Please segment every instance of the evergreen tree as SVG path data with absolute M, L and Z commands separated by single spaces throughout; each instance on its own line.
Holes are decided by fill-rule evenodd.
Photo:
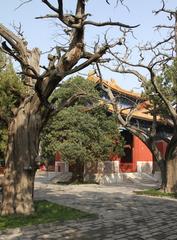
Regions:
M 79 175 L 82 179 L 82 173 L 84 162 L 103 161 L 108 160 L 113 151 L 116 154 L 122 155 L 124 142 L 119 133 L 118 128 L 114 116 L 109 113 L 106 108 L 99 106 L 99 93 L 95 88 L 95 84 L 87 80 L 80 77 L 75 78 L 71 79 L 65 83 L 56 92 L 54 97 L 58 96 L 58 101 L 62 102 L 66 98 L 78 91 L 85 92 L 86 96 L 83 98 L 78 100 L 74 105 L 59 111 L 57 115 L 50 119 L 46 127 L 42 136 L 42 151 L 44 159 L 54 159 L 54 154 L 58 151 L 62 154 L 62 161 L 66 161 L 76 166 L 76 171 L 81 171 Z M 117 145 L 116 143 L 119 138 L 119 142 Z

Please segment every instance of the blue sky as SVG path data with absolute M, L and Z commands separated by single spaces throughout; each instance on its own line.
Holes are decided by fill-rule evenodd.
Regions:
M 105 3 L 105 0 L 90 0 L 86 11 L 92 14 L 92 19 L 96 21 L 103 21 L 111 19 L 115 21 L 118 21 L 132 25 L 137 24 L 142 24 L 134 32 L 137 40 L 134 39 L 130 40 L 130 46 L 147 41 L 156 41 L 164 36 L 154 31 L 153 26 L 160 24 L 168 24 L 169 22 L 167 18 L 163 13 L 158 16 L 152 15 L 152 10 L 157 9 L 161 7 L 161 0 L 125 0 L 126 5 L 130 8 L 130 12 L 124 7 L 120 6 L 116 8 L 113 6 L 116 4 L 109 5 Z M 30 48 L 34 47 L 38 47 L 43 51 L 49 50 L 57 39 L 57 34 L 61 33 L 52 20 L 34 20 L 35 17 L 49 13 L 48 8 L 39 0 L 34 0 L 27 4 L 16 10 L 14 9 L 20 4 L 20 0 L 4 0 L 1 4 L 0 22 L 12 29 L 12 25 L 14 22 L 17 26 L 21 22 L 24 31 L 24 35 L 28 42 Z M 138 82 L 132 77 L 124 75 L 124 76 L 105 70 L 103 70 L 103 75 L 105 79 L 109 79 L 113 78 L 117 80 L 118 84 L 123 87 L 129 89 L 138 89 Z M 106 28 L 99 28 L 94 27 L 92 28 L 88 27 L 86 33 L 87 44 L 91 46 L 99 34 L 102 39 Z M 72 11 L 75 5 L 76 0 L 64 0 L 65 10 Z M 120 34 L 117 27 L 112 30 L 110 30 L 111 38 L 119 38 Z M 169 8 L 175 9 L 177 5 L 174 0 L 166 0 L 167 6 Z M 42 63 L 46 64 L 46 54 L 42 58 Z M 52 3 L 56 3 L 56 0 L 51 0 Z M 83 72 L 88 73 L 89 68 Z M 113 4 L 115 0 L 110 0 Z

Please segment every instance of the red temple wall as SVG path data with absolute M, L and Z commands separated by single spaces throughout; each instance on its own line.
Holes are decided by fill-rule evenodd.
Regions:
M 147 146 L 138 138 L 139 137 L 133 136 L 133 145 L 132 158 L 132 162 L 134 163 L 138 161 L 152 161 L 153 159 L 151 151 L 147 148 Z

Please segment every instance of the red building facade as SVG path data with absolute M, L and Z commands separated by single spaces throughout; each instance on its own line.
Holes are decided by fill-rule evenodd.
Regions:
M 90 163 L 86 164 L 84 171 L 87 175 L 97 175 L 97 178 L 105 176 L 110 178 L 110 182 L 116 182 L 119 177 L 120 179 L 120 173 L 132 173 L 141 172 L 152 173 L 155 165 L 153 159 L 152 153 L 148 148 L 138 137 L 131 134 L 130 132 L 123 128 L 121 128 L 121 134 L 125 140 L 124 152 L 125 152 L 124 156 L 120 157 L 116 155 L 110 156 L 107 162 Z M 130 112 L 135 102 L 137 105 L 136 109 L 132 115 L 132 123 L 141 127 L 139 128 L 149 129 L 152 125 L 153 117 L 149 110 L 150 106 L 151 106 L 149 102 L 142 98 L 140 94 L 128 91 L 121 88 L 113 81 L 101 81 L 105 86 L 111 88 L 115 97 L 117 93 L 118 104 L 121 109 L 122 115 L 126 117 Z M 164 157 L 167 145 L 167 142 L 163 141 L 161 136 L 168 138 L 170 134 L 168 131 L 168 126 L 164 125 L 159 116 L 157 116 L 157 121 L 158 125 L 157 132 L 157 138 L 162 139 L 157 141 L 156 144 Z M 94 74 L 90 74 L 88 77 L 89 80 L 93 81 L 99 85 L 100 79 Z M 61 157 L 56 165 L 56 169 L 62 168 L 71 169 L 66 166 L 62 166 L 62 159 Z M 109 110 L 111 113 L 113 110 L 110 105 Z M 104 92 L 103 98 L 106 99 L 107 97 Z
M 126 117 L 130 113 L 132 108 L 136 107 L 132 114 L 132 123 L 141 127 L 139 128 L 146 129 L 151 128 L 152 124 L 153 118 L 149 110 L 151 109 L 151 104 L 139 94 L 134 92 L 125 90 L 118 86 L 114 80 L 107 81 L 102 79 L 102 84 L 106 87 L 110 87 L 115 97 L 117 96 L 119 109 L 121 108 L 122 115 Z M 116 157 L 112 158 L 113 161 L 118 160 L 119 162 L 119 172 L 152 172 L 154 164 L 153 161 L 153 157 L 151 152 L 145 144 L 137 137 L 133 135 L 125 129 L 122 130 L 121 133 L 124 138 L 126 143 L 124 150 L 125 154 L 122 158 Z M 161 139 L 162 134 L 164 139 L 169 137 L 168 132 L 168 126 L 166 126 L 160 116 L 157 116 L 157 126 L 158 124 L 157 133 L 157 140 L 159 134 L 159 139 Z M 163 156 L 164 155 L 167 147 L 167 142 L 163 140 L 157 141 L 156 143 Z M 99 84 L 100 80 L 98 76 L 93 73 L 89 73 L 88 79 L 95 82 Z M 105 92 L 103 96 L 105 100 L 107 98 L 106 93 Z M 111 112 L 113 111 L 112 106 L 109 107 Z

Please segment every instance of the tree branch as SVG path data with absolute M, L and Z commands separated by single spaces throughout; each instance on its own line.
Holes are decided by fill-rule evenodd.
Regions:
M 158 43 L 153 46 L 147 46 L 141 47 L 141 50 L 150 50 L 157 49 L 159 46 L 169 42 L 171 39 L 174 39 L 175 35 L 172 35 L 170 36 L 166 39 L 162 40 L 164 41 L 159 41 Z
M 128 28 L 135 28 L 139 26 L 140 26 L 140 24 L 136 25 L 130 25 L 124 24 L 120 22 L 111 22 L 113 21 L 102 22 L 98 23 L 100 22 L 88 21 L 86 21 L 82 24 L 85 25 L 91 25 L 100 27 L 105 26 L 116 26 Z
M 111 45 L 107 45 L 107 44 L 102 47 L 95 53 L 90 55 L 90 58 L 88 60 L 72 69 L 66 72 L 66 75 L 68 75 L 79 71 L 85 68 L 91 64 L 91 63 L 96 62 L 105 54 L 108 49 L 112 48 L 118 44 L 117 41 L 116 43 Z
M 65 101 L 61 103 L 59 107 L 58 108 L 54 107 L 50 108 L 47 108 L 47 111 L 45 111 L 42 120 L 43 118 L 43 122 L 42 125 L 44 126 L 50 117 L 54 116 L 55 115 L 60 111 L 66 107 L 68 107 L 74 104 L 79 98 L 83 98 L 86 97 L 86 93 L 82 93 L 84 92 L 80 93 L 77 93 L 72 96 Z M 54 102 L 53 100 L 51 104 L 50 102 L 50 106 L 52 105 L 53 107 Z M 56 98 L 55 101 L 57 100 Z
M 160 13 L 160 12 L 164 12 L 170 14 L 170 15 L 174 15 L 175 13 L 176 12 L 169 9 L 166 9 L 165 6 L 165 2 L 166 1 L 162 0 L 162 8 L 161 8 L 158 10 L 152 12 L 156 15 Z
M 16 11 L 18 9 L 25 4 L 30 3 L 28 2 L 32 2 L 32 0 L 27 0 L 23 1 L 20 5 L 15 8 Z
M 61 18 L 63 18 L 63 0 L 58 0 L 58 8 L 59 12 L 58 10 L 59 16 Z
M 132 131 L 130 132 L 135 132 L 143 134 L 144 137 L 145 132 L 144 130 L 137 128 L 128 122 L 133 111 L 130 111 L 128 115 L 126 116 L 128 116 L 125 121 L 124 117 L 123 119 L 121 112 L 123 111 L 123 109 L 119 109 L 118 106 L 116 99 L 112 91 L 109 87 L 105 87 L 104 85 L 102 76 L 98 63 L 96 63 L 97 68 L 100 81 L 102 89 L 107 93 L 111 103 L 112 107 L 113 107 L 113 111 L 116 115 L 117 124 L 119 125 L 120 124 L 126 128 L 127 129 Z M 109 104 L 111 104 L 110 103 L 106 103 Z
M 50 9 L 57 13 L 60 11 L 55 7 L 47 0 L 42 0 L 43 3 L 47 5 Z
M 58 18 L 59 15 L 57 14 L 48 14 L 44 16 L 40 16 L 34 18 L 36 19 L 41 19 L 54 18 Z
M 173 121 L 175 127 L 177 127 L 177 119 L 176 112 L 173 108 L 171 104 L 160 90 L 157 84 L 156 83 L 156 78 L 157 78 L 155 74 L 152 69 L 153 68 L 149 68 L 150 76 L 151 76 L 150 79 L 153 86 L 156 92 L 162 100 L 166 106 Z

